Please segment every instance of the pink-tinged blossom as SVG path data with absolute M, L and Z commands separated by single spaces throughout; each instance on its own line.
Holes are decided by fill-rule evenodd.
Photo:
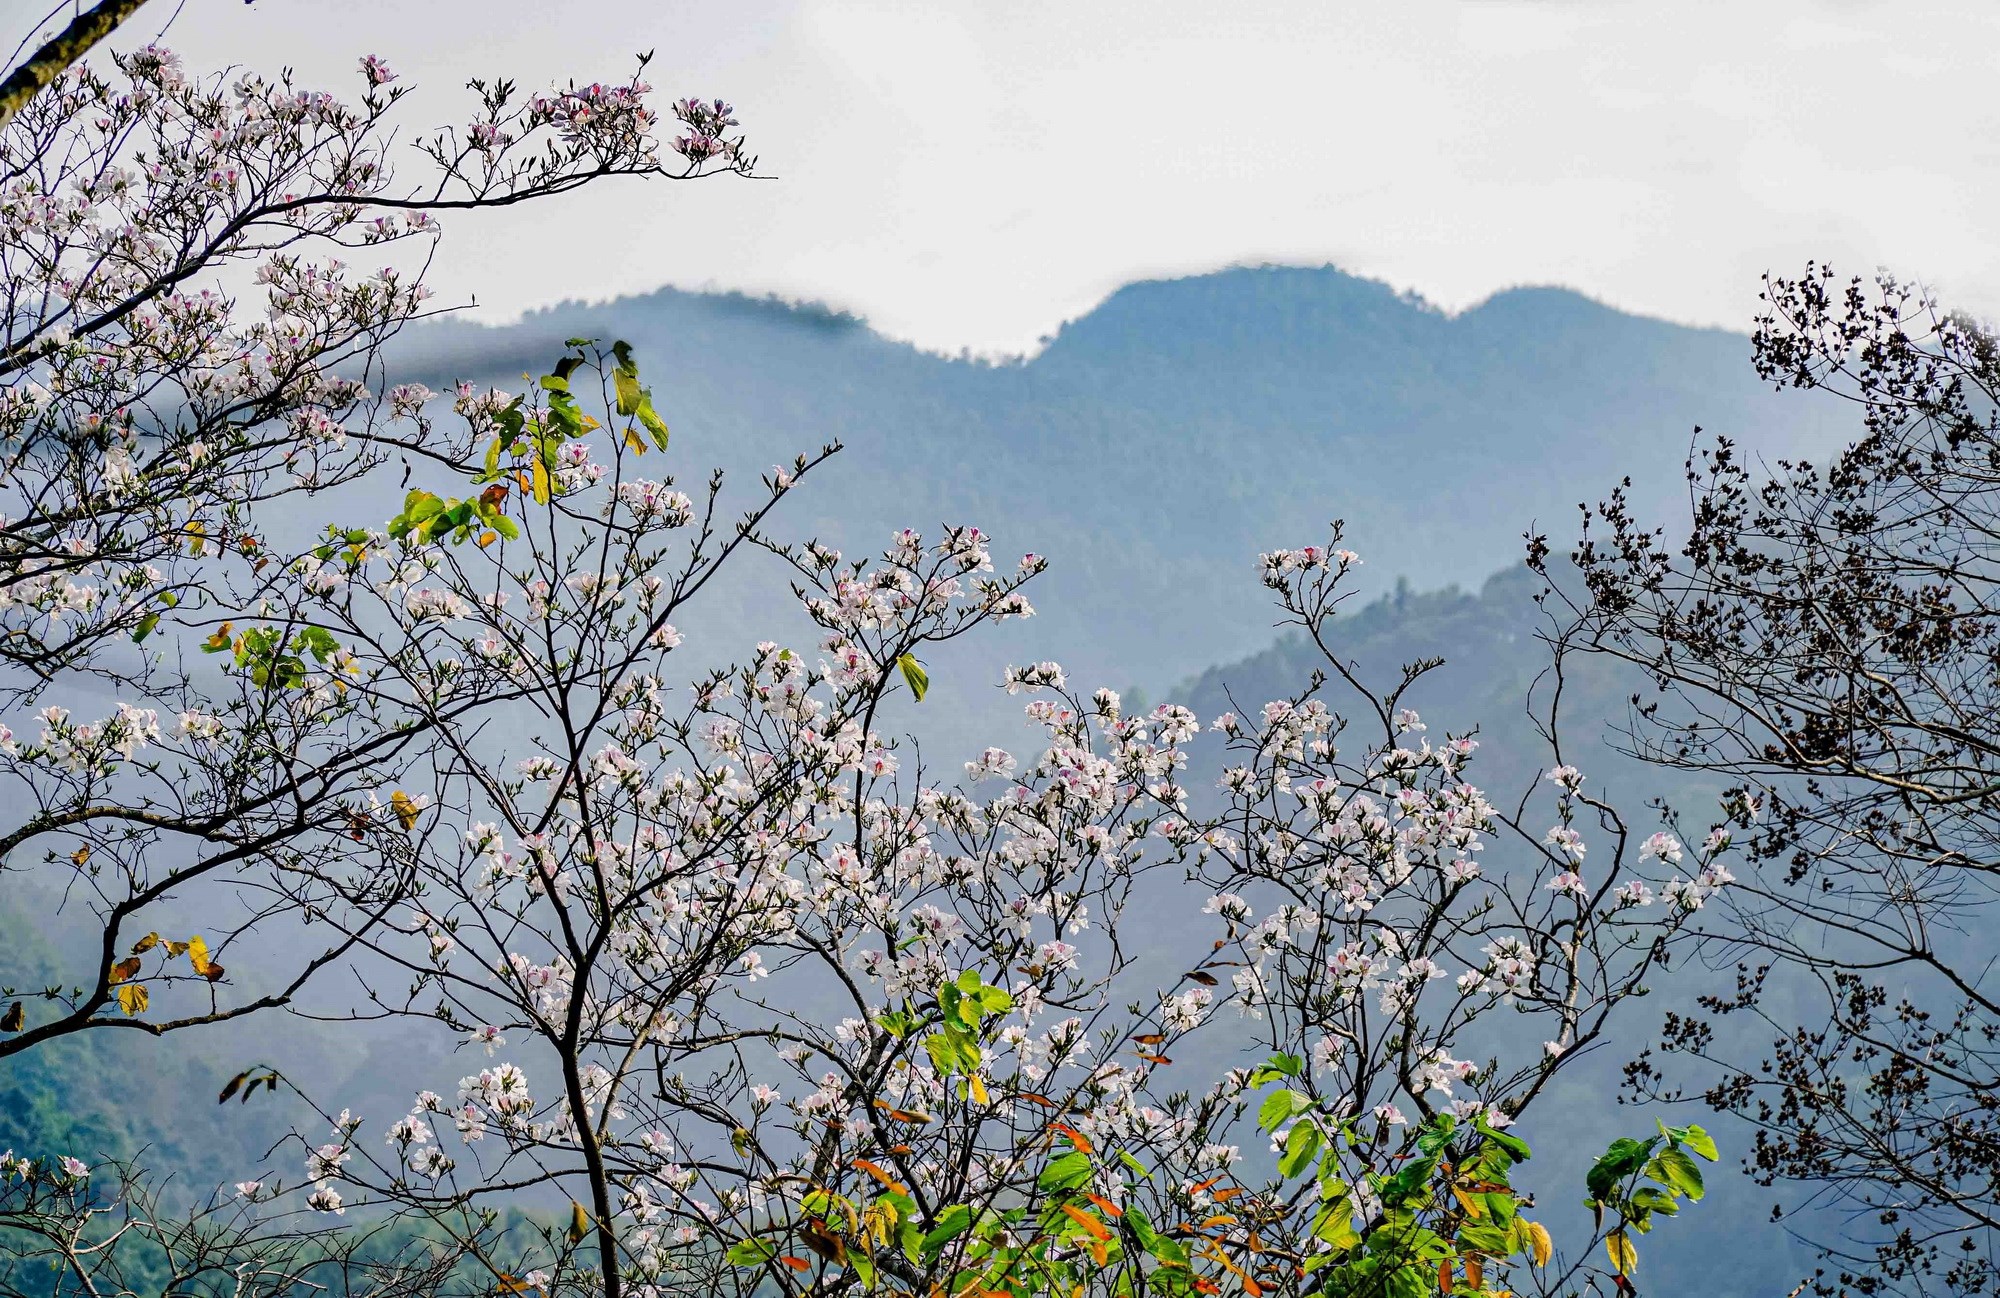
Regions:
M 1678 865 L 1682 859 L 1683 853 L 1682 843 L 1673 835 L 1665 832 L 1656 832 L 1643 841 L 1640 847 L 1639 858 L 1642 862 L 1651 859 L 1656 859 L 1667 865 Z

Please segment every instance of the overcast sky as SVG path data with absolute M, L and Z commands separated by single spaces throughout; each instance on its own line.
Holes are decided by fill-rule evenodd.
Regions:
M 772 291 L 853 308 L 885 332 L 941 350 L 1019 351 L 1126 280 L 1248 262 L 1333 262 L 1459 309 L 1511 284 L 1564 283 L 1625 308 L 1691 322 L 1747 326 L 1760 272 L 1830 256 L 1843 271 L 1885 266 L 1928 281 L 1954 303 L 1999 316 L 2000 4 L 1990 0 L 1405 0 L 1197 3 L 1163 0 L 312 0 L 189 0 L 169 39 L 196 65 L 284 65 L 351 91 L 360 54 L 377 52 L 424 91 L 415 115 L 462 116 L 467 76 L 498 72 L 533 82 L 618 75 L 631 52 L 654 47 L 658 90 L 729 98 L 773 180 L 593 187 L 585 197 L 449 227 L 438 286 L 496 319 L 563 297 L 598 298 L 667 284 Z

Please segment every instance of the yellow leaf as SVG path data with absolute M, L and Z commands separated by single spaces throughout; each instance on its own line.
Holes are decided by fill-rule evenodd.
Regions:
M 150 932 L 133 945 L 132 951 L 134 955 L 142 954 L 159 944 L 161 940 L 157 932 Z
M 645 445 L 637 435 L 636 431 L 628 427 L 624 435 L 624 444 L 636 455 L 643 455 L 646 451 Z
M 975 1074 L 968 1078 L 968 1088 L 971 1098 L 980 1105 L 986 1105 L 990 1102 L 988 1090 L 979 1075 Z
M 482 531 L 477 539 L 477 544 L 482 548 L 489 546 L 497 539 L 497 533 L 489 529 Z
M 548 472 L 539 455 L 531 459 L 531 493 L 536 504 L 547 504 L 551 497 L 551 488 Z
M 408 832 L 416 827 L 419 817 L 419 808 L 407 793 L 397 789 L 392 795 L 390 801 L 392 810 L 404 831 Z
M 1534 1263 L 1537 1267 L 1546 1266 L 1552 1254 L 1553 1247 L 1550 1233 L 1545 1226 L 1536 1222 L 1526 1222 L 1531 1241 L 1531 1250 Z
M 1612 1232 L 1605 1240 L 1606 1250 L 1617 1273 L 1622 1276 L 1632 1274 L 1636 1269 L 1636 1249 L 1623 1230 Z
M 190 945 L 186 942 L 171 940 L 166 940 L 163 945 L 169 959 L 175 959 L 186 953 Z
M 205 976 L 210 965 L 207 946 L 204 939 L 199 934 L 188 939 L 187 952 L 190 963 L 196 973 Z
M 138 983 L 129 983 L 119 988 L 118 1001 L 123 1012 L 129 1016 L 144 1012 L 149 1006 L 149 994 L 144 984 Z

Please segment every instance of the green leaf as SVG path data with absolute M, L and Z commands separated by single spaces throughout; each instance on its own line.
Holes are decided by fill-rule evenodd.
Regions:
M 1630 1200 L 1630 1207 L 1647 1214 L 1655 1212 L 1668 1216 L 1678 1215 L 1679 1203 L 1670 1190 L 1646 1186 L 1635 1191 Z
M 1353 1222 L 1353 1216 L 1349 1197 L 1344 1194 L 1338 1199 L 1328 1202 L 1320 1208 L 1313 1222 L 1313 1235 L 1338 1250 L 1350 1250 L 1361 1242 L 1361 1237 Z
M 657 413 L 647 395 L 640 403 L 635 413 L 640 422 L 650 433 L 655 444 L 661 450 L 666 450 L 669 444 L 669 429 L 665 422 Z
M 637 367 L 632 358 L 630 345 L 621 340 L 613 345 L 616 367 L 613 374 L 618 414 L 628 417 L 636 417 L 651 435 L 658 448 L 664 451 L 668 445 L 668 428 L 653 406 L 649 390 L 640 384 Z
M 1674 1129 L 1673 1134 L 1684 1145 L 1707 1160 L 1713 1162 L 1718 1160 L 1719 1152 L 1713 1137 L 1698 1125 L 1690 1124 L 1684 1128 Z
M 1647 1174 L 1657 1181 L 1670 1186 L 1695 1202 L 1704 1196 L 1703 1178 L 1698 1166 L 1686 1152 L 1677 1147 L 1670 1146 L 1655 1156 L 1647 1166 Z
M 970 1228 L 972 1220 L 972 1212 L 969 1206 L 960 1204 L 948 1207 L 938 1214 L 936 1226 L 922 1238 L 919 1251 L 925 1259 L 934 1258 L 942 1249 L 945 1244 Z
M 1301 1122 L 1292 1128 L 1288 1134 L 1284 1150 L 1277 1165 L 1281 1176 L 1287 1178 L 1296 1177 L 1309 1164 L 1319 1148 L 1322 1138 L 1318 1127 L 1310 1122 Z
M 1531 1149 L 1527 1142 L 1512 1134 L 1491 1128 L 1483 1110 L 1475 1117 L 1475 1126 L 1484 1138 L 1502 1148 L 1517 1162 L 1526 1162 L 1531 1158 Z
M 1155 1235 L 1152 1243 L 1146 1250 L 1159 1261 L 1172 1266 L 1185 1268 L 1190 1263 L 1185 1249 L 1179 1242 L 1169 1236 Z
M 1287 1089 L 1274 1092 L 1266 1098 L 1260 1107 L 1258 1120 L 1260 1128 L 1267 1132 L 1272 1132 L 1295 1114 L 1309 1107 L 1311 1103 L 1307 1097 Z
M 726 1253 L 727 1260 L 733 1265 L 746 1267 L 759 1266 L 776 1256 L 776 1251 L 770 1243 L 760 1238 L 750 1238 L 738 1242 L 730 1246 Z
M 917 702 L 922 702 L 928 690 L 929 678 L 924 669 L 910 653 L 905 652 L 898 657 L 898 665 Z
M 1429 1182 L 1438 1160 L 1435 1154 L 1415 1159 L 1406 1164 L 1394 1175 L 1383 1182 L 1381 1192 L 1385 1204 L 1393 1207 L 1413 1198 L 1429 1196 L 1430 1190 Z
M 1417 1147 L 1424 1154 L 1435 1154 L 1449 1142 L 1456 1128 L 1456 1119 L 1454 1115 L 1439 1113 L 1430 1120 L 1418 1136 Z
M 1613 1140 L 1586 1175 L 1586 1185 L 1593 1200 L 1600 1203 L 1608 1203 L 1618 1184 L 1645 1166 L 1659 1140 L 1655 1138 L 1643 1142 L 1626 1138 Z
M 1261 1087 L 1282 1077 L 1297 1078 L 1303 1073 L 1303 1061 L 1299 1056 L 1281 1053 L 1274 1055 L 1252 1072 L 1249 1084 L 1253 1087 Z
M 1157 1233 L 1144 1213 L 1134 1206 L 1128 1210 L 1123 1222 L 1131 1231 L 1134 1238 L 1143 1250 L 1151 1252 L 1158 1237 Z
M 1088 1157 L 1079 1150 L 1070 1152 L 1055 1159 L 1042 1169 L 1037 1182 L 1040 1189 L 1045 1192 L 1069 1191 L 1079 1189 L 1088 1182 L 1092 1174 L 1092 1166 Z
M 133 637 L 134 643 L 143 643 L 158 625 L 161 615 L 154 611 L 141 618 L 134 630 Z
M 1458 1233 L 1458 1241 L 1461 1247 L 1498 1257 L 1504 1257 L 1515 1251 L 1515 1237 L 1510 1227 L 1501 1225 L 1488 1220 L 1473 1220 L 1463 1223 Z

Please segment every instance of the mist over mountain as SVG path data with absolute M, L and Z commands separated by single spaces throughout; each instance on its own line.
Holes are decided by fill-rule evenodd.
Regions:
M 877 551 L 895 528 L 973 522 L 996 536 L 996 563 L 1028 550 L 1048 556 L 1052 570 L 1030 588 L 1040 616 L 983 636 L 934 677 L 938 711 L 992 716 L 991 686 L 1005 662 L 1057 658 L 1078 682 L 1158 689 L 1268 644 L 1272 617 L 1253 565 L 1259 551 L 1324 539 L 1330 519 L 1346 519 L 1348 544 L 1366 557 L 1362 590 L 1478 583 L 1519 556 L 1523 529 L 1540 526 L 1561 546 L 1575 532 L 1578 502 L 1599 500 L 1626 474 L 1641 508 L 1669 517 L 1684 494 L 1681 466 L 1697 424 L 1770 456 L 1819 451 L 1835 443 L 1842 412 L 1775 395 L 1753 375 L 1745 336 L 1626 315 L 1565 289 L 1514 289 L 1458 315 L 1332 268 L 1246 268 L 1128 286 L 1059 330 L 1033 358 L 1000 363 L 940 357 L 881 337 L 856 318 L 814 306 L 668 289 L 597 305 L 563 304 L 500 328 L 448 320 L 409 332 L 398 344 L 396 377 L 489 382 L 513 390 L 551 364 L 571 335 L 630 339 L 675 435 L 666 467 L 692 490 L 714 465 L 750 476 L 837 439 L 847 447 L 784 506 L 776 529 L 793 538 L 816 534 L 851 554 Z M 728 590 L 684 628 L 731 656 L 775 632 L 782 574 L 767 570 L 766 591 Z

